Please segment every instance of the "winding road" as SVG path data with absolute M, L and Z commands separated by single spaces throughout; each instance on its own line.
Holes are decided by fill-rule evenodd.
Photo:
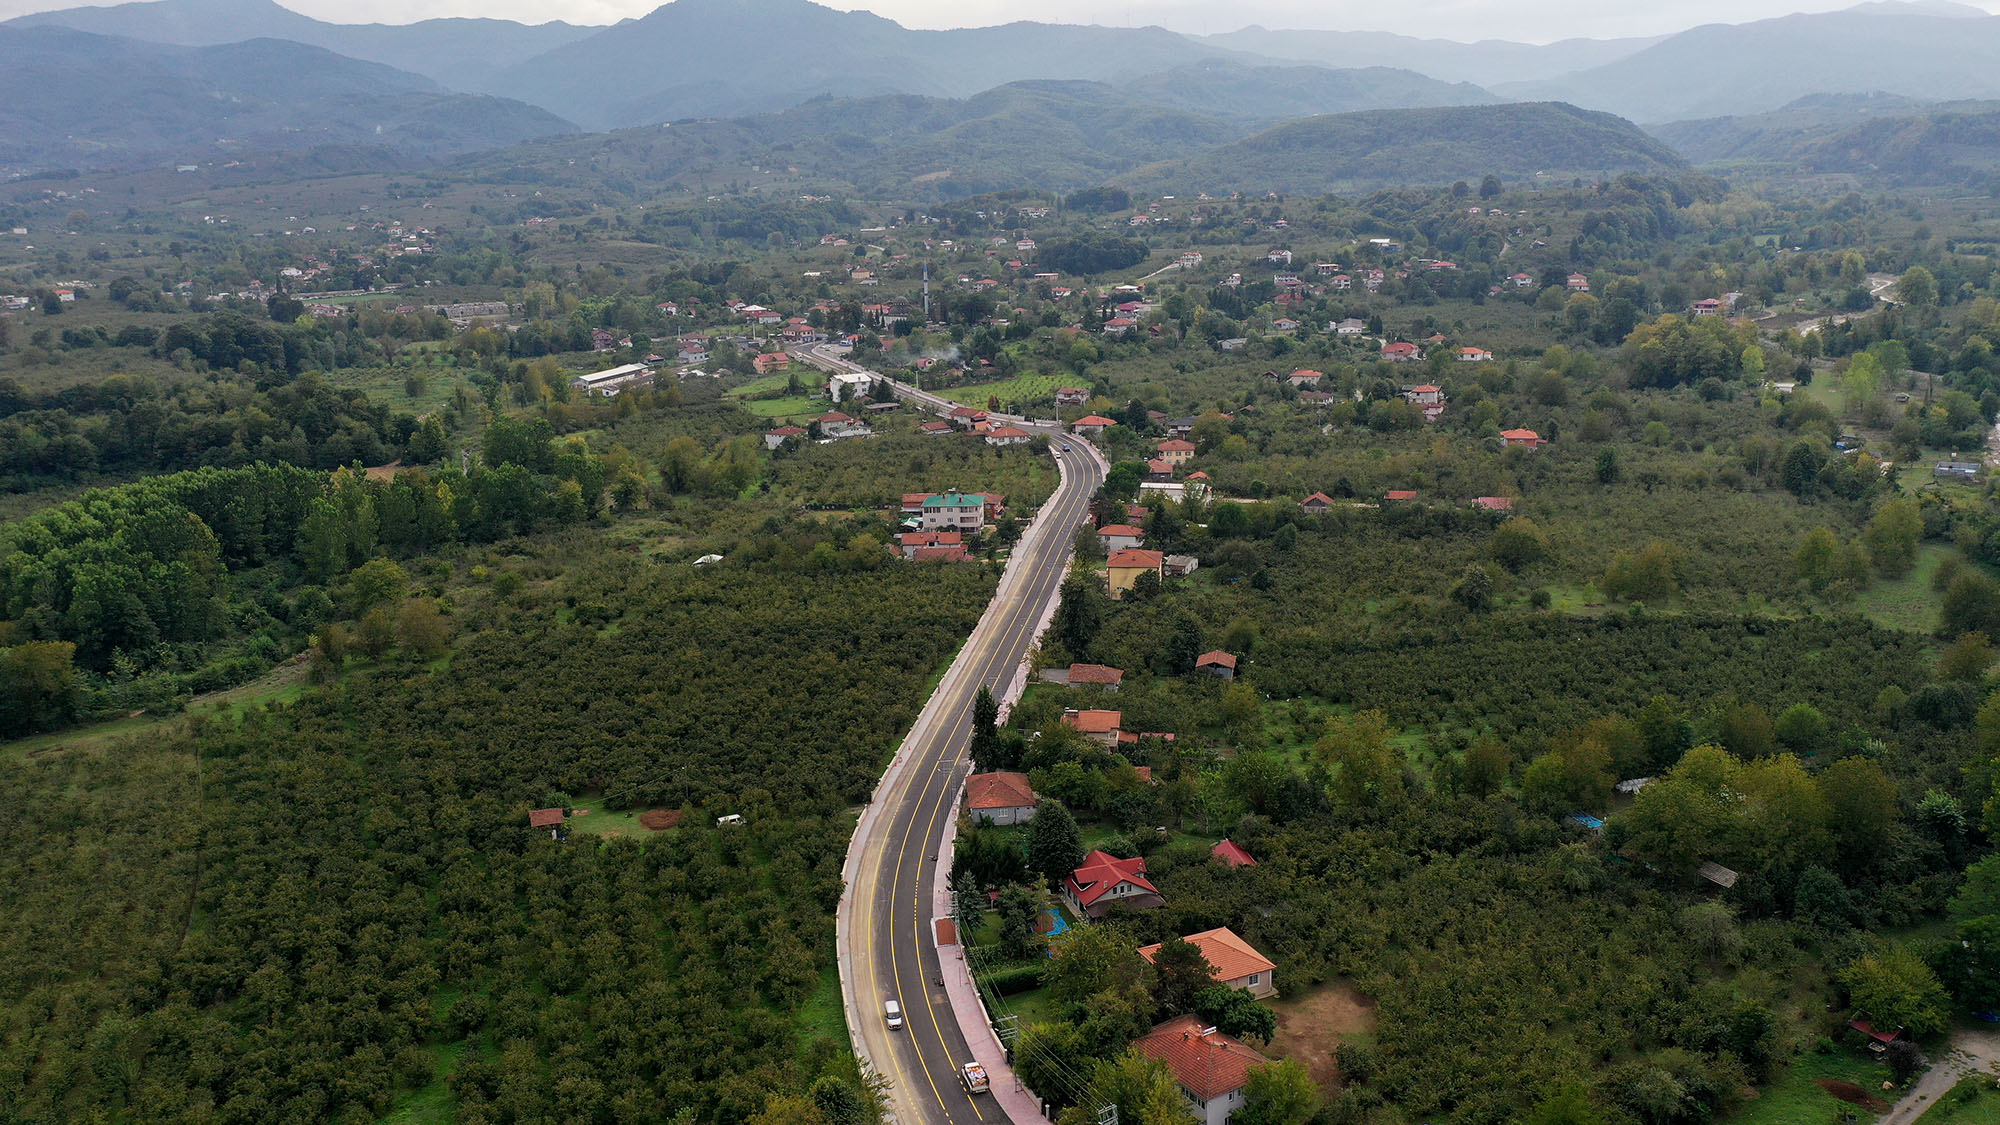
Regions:
M 940 843 L 950 831 L 967 766 L 973 701 L 982 685 L 1001 698 L 1017 674 L 1059 592 L 1079 525 L 1109 466 L 1089 442 L 1060 435 L 1060 423 L 1008 418 L 1012 423 L 1051 434 L 1050 450 L 1063 478 L 1015 548 L 992 602 L 920 714 L 861 818 L 849 850 L 838 922 L 839 963 L 846 1016 L 856 1053 L 883 1079 L 896 1125 L 947 1125 L 1039 1119 L 1010 1113 L 1003 1103 L 1023 1101 L 987 1047 L 975 1053 L 961 1027 L 980 1028 L 984 1018 L 969 988 L 943 986 L 949 973 L 964 971 L 955 953 L 951 967 L 941 961 L 936 936 Z M 959 1081 L 959 1066 L 977 1060 L 994 1070 L 995 1094 L 969 1095 Z M 958 404 L 890 379 L 898 397 L 942 414 Z M 809 363 L 832 371 L 864 371 L 829 347 L 799 352 Z M 883 1003 L 897 1000 L 905 1016 L 901 1030 L 888 1029 Z

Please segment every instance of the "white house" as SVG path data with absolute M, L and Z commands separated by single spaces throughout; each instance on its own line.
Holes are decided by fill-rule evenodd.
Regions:
M 1142 1056 L 1165 1064 L 1202 1125 L 1225 1125 L 1231 1115 L 1243 1107 L 1246 1101 L 1245 1090 L 1250 1070 L 1271 1060 L 1232 1037 L 1222 1034 L 1193 1015 L 1185 1015 L 1159 1025 L 1131 1044 L 1131 1049 Z
M 615 396 L 624 388 L 653 384 L 653 370 L 644 364 L 633 363 L 579 376 L 572 381 L 573 387 L 587 394 L 609 397 Z
M 997 771 L 969 776 L 966 783 L 966 807 L 973 820 L 986 820 L 1001 826 L 1024 824 L 1033 818 L 1038 799 L 1026 775 L 1018 772 Z
M 977 532 L 984 526 L 985 502 L 981 494 L 948 493 L 927 496 L 923 502 L 921 525 L 923 530 L 955 530 Z

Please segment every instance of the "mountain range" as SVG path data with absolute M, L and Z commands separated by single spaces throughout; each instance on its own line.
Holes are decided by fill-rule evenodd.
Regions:
M 1770 113 L 1678 122 L 1652 128 L 1653 133 L 1695 162 L 1725 170 L 1798 172 L 1868 176 L 1915 183 L 1943 183 L 1982 180 L 2000 168 L 2000 101 L 1928 102 L 1892 95 L 1814 95 Z
M 290 41 L 258 39 L 207 47 L 179 47 L 51 27 L 0 26 L 0 103 L 10 107 L 0 131 L 0 169 L 126 165 L 144 161 L 196 162 L 254 152 L 359 145 L 393 153 L 440 157 L 505 145 L 536 136 L 577 131 L 575 126 L 537 107 L 502 98 L 448 92 L 427 78 Z
M 858 180 L 926 166 L 945 181 L 987 182 L 1011 160 L 1067 180 L 1097 170 L 1198 159 L 1210 148 L 1301 117 L 1359 111 L 1556 102 L 1648 123 L 1698 159 L 1759 159 L 1811 104 L 1814 130 L 1868 124 L 1864 93 L 1919 104 L 2000 97 L 2000 18 L 1945 0 L 1867 3 L 1844 11 L 1694 28 L 1670 36 L 1532 44 L 1259 28 L 1197 38 L 1164 30 L 1026 23 L 942 31 L 913 30 L 865 11 L 842 12 L 804 0 L 677 0 L 610 27 L 441 18 L 407 25 L 325 23 L 266 0 L 153 0 L 39 13 L 0 24 L 1 86 L 13 111 L 0 125 L 0 167 L 106 166 L 175 153 L 361 144 L 428 160 L 539 136 L 744 117 L 759 121 L 712 132 L 730 154 L 773 129 L 768 115 L 801 108 L 777 133 L 815 116 L 810 103 L 827 98 L 883 119 L 824 123 L 834 138 L 792 137 L 786 144 L 840 148 L 843 136 L 869 145 Z M 1536 127 L 1582 141 L 1573 169 L 1588 171 L 1593 150 L 1653 166 L 1661 153 L 1542 111 Z M 1406 144 L 1335 155 L 1330 181 L 1355 168 L 1417 167 Z M 1985 136 L 1963 112 L 1924 135 L 1941 144 L 1948 124 L 1964 167 Z M 1162 154 L 1140 136 L 1144 122 L 1187 148 Z M 918 121 L 943 122 L 927 155 Z M 1048 154 L 1034 152 L 1035 129 L 1054 129 Z M 1084 121 L 1089 105 L 1119 120 Z M 1373 145 L 1363 128 L 1346 140 Z

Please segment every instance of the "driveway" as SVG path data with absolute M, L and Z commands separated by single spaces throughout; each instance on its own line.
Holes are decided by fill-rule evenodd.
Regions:
M 1949 1038 L 1944 1056 L 1922 1075 L 1903 1098 L 1878 1120 L 1877 1125 L 1907 1125 L 1915 1121 L 1943 1095 L 1969 1074 L 2000 1070 L 2000 1030 L 1960 1030 Z

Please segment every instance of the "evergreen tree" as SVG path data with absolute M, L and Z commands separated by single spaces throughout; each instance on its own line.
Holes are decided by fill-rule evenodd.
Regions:
M 1026 846 L 1029 868 L 1054 884 L 1059 884 L 1082 863 L 1084 856 L 1081 833 L 1071 813 L 1060 801 L 1044 799 L 1038 803 L 1030 824 Z

